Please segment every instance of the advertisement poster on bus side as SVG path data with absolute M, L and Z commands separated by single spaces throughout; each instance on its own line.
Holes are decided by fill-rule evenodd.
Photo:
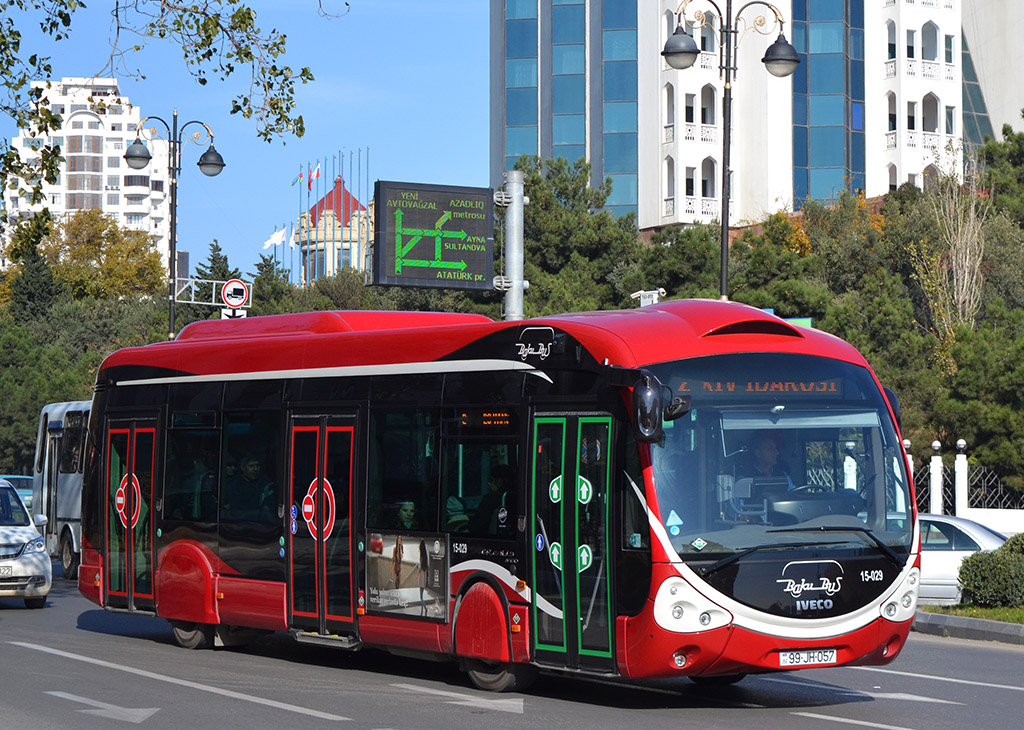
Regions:
M 366 557 L 367 612 L 378 615 L 409 616 L 442 622 L 447 621 L 448 587 L 447 541 L 444 535 L 416 535 L 376 532 L 371 533 Z

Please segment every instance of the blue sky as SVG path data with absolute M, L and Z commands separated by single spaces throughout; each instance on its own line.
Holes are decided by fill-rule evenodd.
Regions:
M 192 118 L 208 123 L 228 167 L 215 179 L 202 176 L 195 164 L 205 147 L 183 146 L 178 213 L 178 248 L 190 252 L 192 266 L 207 258 L 209 243 L 216 238 L 233 266 L 250 273 L 270 233 L 295 219 L 299 210 L 299 185 L 289 186 L 301 166 L 349 150 L 369 150 L 370 179 L 473 186 L 488 185 L 488 2 L 484 0 L 349 0 L 352 9 L 343 17 L 325 18 L 317 14 L 317 0 L 249 0 L 262 30 L 275 28 L 287 35 L 288 54 L 283 61 L 295 69 L 309 65 L 317 81 L 298 88 L 296 99 L 307 129 L 304 137 L 263 142 L 257 137 L 255 122 L 229 114 L 231 98 L 246 88 L 244 76 L 200 86 L 191 78 L 173 44 L 155 39 L 127 61 L 145 75 L 144 80 L 121 77 L 122 93 L 146 115 L 157 115 L 169 121 L 176 105 L 180 124 Z M 111 1 L 96 0 L 74 15 L 70 41 L 43 44 L 26 27 L 22 52 L 52 56 L 54 76 L 91 77 L 102 68 L 109 51 Z M 322 0 L 326 10 L 344 12 L 341 0 Z M 10 121 L 3 118 L 0 130 L 8 139 L 16 133 Z

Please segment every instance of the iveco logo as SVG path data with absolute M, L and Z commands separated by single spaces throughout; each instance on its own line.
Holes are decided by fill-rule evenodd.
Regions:
M 782 578 L 775 581 L 783 586 L 783 591 L 796 598 L 806 592 L 811 593 L 823 593 L 827 596 L 832 596 L 841 591 L 843 568 L 837 561 L 831 560 L 824 561 L 794 561 L 787 564 L 782 572 Z M 799 604 L 823 603 L 821 601 L 798 601 Z M 809 606 L 797 608 L 826 608 L 826 606 Z

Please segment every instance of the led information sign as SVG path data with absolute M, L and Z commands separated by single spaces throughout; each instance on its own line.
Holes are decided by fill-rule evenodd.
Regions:
M 451 187 L 423 184 L 377 181 L 375 185 L 375 222 L 376 230 L 373 259 L 374 285 L 492 290 L 494 277 L 493 194 L 490 188 Z

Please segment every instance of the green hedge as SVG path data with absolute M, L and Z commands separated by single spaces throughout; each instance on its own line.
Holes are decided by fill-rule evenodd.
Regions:
M 997 550 L 989 552 L 982 551 L 971 554 L 964 559 L 960 568 L 959 579 L 962 587 L 963 601 L 982 607 L 1015 607 L 1024 606 L 1024 540 L 1009 541 Z

